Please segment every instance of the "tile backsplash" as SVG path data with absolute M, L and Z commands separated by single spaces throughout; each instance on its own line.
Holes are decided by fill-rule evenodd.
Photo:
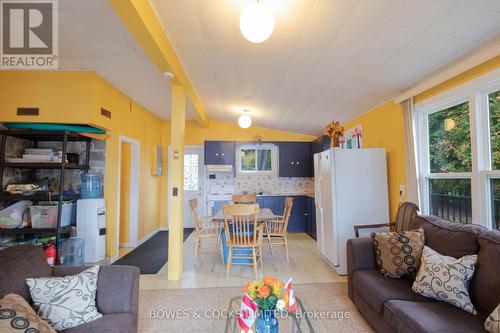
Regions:
M 239 175 L 235 176 L 231 173 L 215 172 L 209 172 L 206 177 L 205 184 L 206 192 L 209 193 L 211 185 L 235 185 L 235 190 L 236 194 L 240 194 L 244 192 L 252 193 L 265 192 L 269 194 L 276 194 L 280 195 L 293 194 L 314 194 L 314 178 L 292 178 L 267 175 Z M 215 175 L 216 179 L 209 179 L 209 175 Z

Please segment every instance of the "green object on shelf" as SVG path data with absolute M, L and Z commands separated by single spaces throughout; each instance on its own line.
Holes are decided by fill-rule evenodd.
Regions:
M 27 129 L 36 130 L 59 131 L 68 131 L 82 133 L 103 134 L 107 133 L 103 130 L 92 126 L 84 125 L 57 124 L 47 123 L 4 123 L 5 126 L 10 129 Z

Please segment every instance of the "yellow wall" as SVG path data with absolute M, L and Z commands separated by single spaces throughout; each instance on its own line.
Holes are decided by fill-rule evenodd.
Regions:
M 466 71 L 423 92 L 414 97 L 415 104 L 417 103 L 439 94 L 482 75 L 498 68 L 500 68 L 500 55 L 499 55 L 473 68 Z
M 121 159 L 120 182 L 120 230 L 119 235 L 120 239 L 120 243 L 127 243 L 129 240 L 129 230 L 130 192 L 130 179 L 131 147 L 130 143 L 122 142 L 121 147 Z
M 117 228 L 117 208 L 120 197 L 116 192 L 119 181 L 118 176 L 118 168 L 119 136 L 125 136 L 140 142 L 139 240 L 161 226 L 166 226 L 167 217 L 167 160 L 166 148 L 170 142 L 170 121 L 162 121 L 130 98 L 109 84 L 93 72 L 40 72 L 18 71 L 0 71 L 0 122 L 41 122 L 87 124 L 97 126 L 107 130 L 105 175 L 104 184 L 107 209 L 107 256 L 116 256 Z M 201 145 L 206 140 L 220 140 L 253 141 L 258 133 L 264 140 L 289 141 L 311 141 L 315 137 L 256 127 L 244 130 L 235 123 L 211 121 L 210 128 L 201 128 L 196 121 L 188 121 L 186 125 L 185 144 L 190 145 Z M 163 175 L 159 177 L 151 175 L 152 159 L 152 146 L 160 144 L 164 147 Z M 40 107 L 40 117 L 20 117 L 16 115 L 16 107 Z M 101 107 L 112 112 L 112 118 L 108 119 L 100 114 Z
M 0 71 L 0 122 L 10 121 L 91 124 L 107 130 L 105 175 L 104 180 L 105 197 L 107 208 L 107 255 L 112 257 L 116 255 L 117 229 L 117 208 L 119 196 L 116 192 L 118 184 L 118 169 L 119 135 L 125 136 L 139 142 L 140 148 L 139 240 L 155 230 L 160 226 L 160 185 L 166 178 L 166 171 L 162 177 L 152 176 L 151 172 L 152 144 L 162 144 L 162 121 L 105 81 L 93 72 L 38 72 L 16 71 Z M 16 107 L 40 107 L 40 117 L 16 117 Z M 100 114 L 101 107 L 112 112 L 112 118 L 108 119 Z
M 186 132 L 185 145 L 201 145 L 206 140 L 217 140 L 240 141 L 256 141 L 256 135 L 259 135 L 263 141 L 312 141 L 316 138 L 314 136 L 298 134 L 289 132 L 258 127 L 253 126 L 247 129 L 243 129 L 238 126 L 235 119 L 234 123 L 215 121 L 211 120 L 209 128 L 203 128 L 195 121 L 188 121 L 186 125 Z
M 361 123 L 363 127 L 363 147 L 367 148 L 378 147 L 386 148 L 387 154 L 388 175 L 391 219 L 394 219 L 397 210 L 399 198 L 399 185 L 406 185 L 405 147 L 404 144 L 404 125 L 403 114 L 401 106 L 393 101 L 390 101 L 353 120 L 346 125 L 346 130 Z M 415 96 L 415 102 L 419 102 L 441 93 L 500 67 L 500 55 L 486 62 L 462 73 L 430 89 Z
M 406 185 L 405 151 L 404 142 L 404 125 L 403 114 L 401 106 L 393 102 L 389 102 L 367 113 L 346 124 L 345 128 L 348 129 L 361 123 L 363 131 L 362 143 L 364 148 L 385 148 L 387 156 L 389 201 L 391 221 L 395 219 L 399 201 L 399 185 Z

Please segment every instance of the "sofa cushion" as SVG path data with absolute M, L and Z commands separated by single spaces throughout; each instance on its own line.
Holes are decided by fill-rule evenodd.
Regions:
M 61 332 L 68 333 L 104 333 L 102 332 L 111 333 L 133 333 L 137 332 L 137 326 L 134 319 L 132 315 L 128 313 L 118 313 L 116 314 L 109 314 L 102 317 L 94 321 L 69 329 L 63 331 Z
M 449 303 L 475 315 L 477 314 L 475 308 L 470 299 L 468 289 L 470 282 L 474 275 L 477 259 L 477 255 L 468 255 L 458 258 L 443 255 L 426 246 L 423 251 L 421 267 L 412 286 L 412 290 L 420 295 Z
M 420 228 L 424 228 L 425 240 L 425 245 L 444 255 L 459 258 L 469 254 L 477 254 L 479 250 L 479 245 L 477 239 L 479 235 L 487 231 L 487 229 L 479 225 L 465 224 L 447 221 L 435 216 L 417 216 L 410 224 L 411 228 L 415 229 Z
M 387 278 L 382 275 L 376 270 L 360 270 L 353 273 L 353 284 L 358 293 L 364 297 L 367 302 L 372 306 L 375 311 L 382 313 L 384 303 L 390 299 L 431 302 L 433 301 L 414 293 L 411 289 L 412 281 L 404 279 L 395 279 Z
M 0 299 L 8 294 L 13 293 L 21 296 L 26 300 L 31 301 L 31 299 L 27 285 L 25 283 L 25 278 L 51 276 L 52 270 L 48 264 L 42 248 L 30 246 L 14 246 L 1 251 L 0 252 Z
M 483 322 L 477 317 L 458 308 L 443 302 L 419 302 L 400 300 L 389 300 L 384 304 L 383 314 L 384 318 L 396 332 L 409 333 L 427 333 L 431 332 L 448 333 L 472 333 L 479 332 L 484 333 Z
M 425 241 L 423 229 L 422 228 L 411 231 L 397 232 L 380 232 L 370 233 L 374 243 L 377 264 L 380 273 L 389 278 L 398 278 L 405 277 L 414 279 L 420 265 L 420 260 Z
M 485 322 L 484 326 L 487 331 L 491 333 L 500 333 L 500 303 L 487 318 Z
M 9 294 L 0 300 L 0 332 L 5 333 L 37 332 L 46 333 L 55 333 L 55 330 L 46 322 L 39 317 L 24 298 L 15 294 Z
M 96 295 L 99 266 L 94 266 L 76 275 L 63 277 L 28 278 L 26 282 L 29 286 L 34 305 L 41 317 L 50 322 L 53 327 L 58 331 L 87 323 L 102 317 L 102 314 L 98 312 L 96 305 Z
M 500 254 L 500 231 L 496 230 L 492 230 L 482 234 L 478 238 L 480 249 L 478 255 L 478 261 L 475 275 L 470 285 L 470 291 L 471 299 L 475 306 L 480 317 L 485 319 L 500 302 L 500 266 L 499 262 Z

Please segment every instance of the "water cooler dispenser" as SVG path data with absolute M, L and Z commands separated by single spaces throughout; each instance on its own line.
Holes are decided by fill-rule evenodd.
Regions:
M 85 263 L 94 263 L 105 259 L 106 235 L 106 211 L 104 199 L 81 199 L 77 201 L 77 237 L 84 239 L 84 245 L 85 249 L 84 258 Z

